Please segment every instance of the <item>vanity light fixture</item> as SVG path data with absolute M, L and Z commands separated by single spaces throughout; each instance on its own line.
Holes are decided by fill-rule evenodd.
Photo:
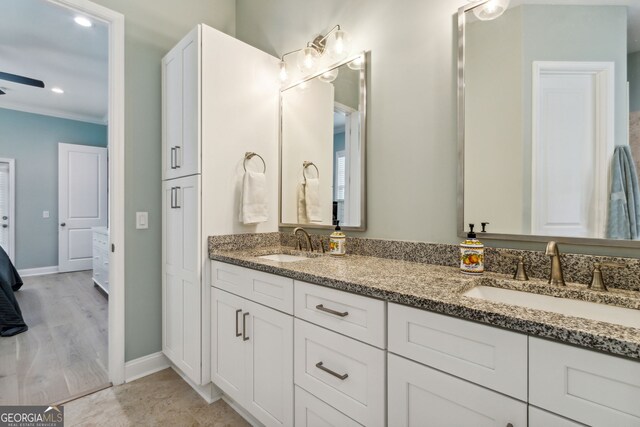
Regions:
M 482 4 L 475 8 L 473 10 L 474 15 L 480 20 L 486 21 L 495 19 L 502 15 L 507 9 L 511 0 L 488 0 L 486 3 Z
M 318 59 L 328 51 L 331 58 L 340 59 L 344 58 L 350 53 L 351 47 L 351 40 L 349 34 L 345 31 L 341 29 L 340 25 L 335 25 L 326 35 L 319 35 L 312 41 L 308 42 L 304 48 L 297 49 L 286 53 L 281 56 L 279 77 L 282 83 L 286 82 L 289 76 L 285 57 L 293 53 L 297 53 L 297 65 L 301 72 L 308 74 L 313 72 L 317 65 Z
M 75 23 L 81 26 L 86 27 L 92 27 L 93 24 L 92 23 L 89 19 L 83 16 L 76 16 L 74 19 Z

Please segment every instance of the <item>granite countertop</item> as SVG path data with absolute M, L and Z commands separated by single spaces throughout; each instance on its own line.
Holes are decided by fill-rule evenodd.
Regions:
M 550 339 L 612 354 L 640 360 L 640 329 L 537 310 L 464 296 L 464 292 L 478 285 L 529 291 L 537 293 L 603 303 L 640 310 L 640 293 L 636 291 L 618 290 L 599 292 L 588 290 L 585 285 L 568 283 L 564 288 L 549 285 L 544 281 L 533 279 L 527 282 L 518 282 L 505 275 L 489 273 L 479 276 L 462 275 L 457 268 L 405 261 L 355 255 L 336 257 L 316 253 L 310 254 L 295 251 L 288 247 L 273 246 L 265 248 L 232 251 L 220 250 L 210 250 L 210 259 L 229 263 L 324 286 L 487 324 L 531 335 Z M 277 253 L 304 254 L 309 259 L 293 262 L 281 262 L 262 259 L 257 256 Z

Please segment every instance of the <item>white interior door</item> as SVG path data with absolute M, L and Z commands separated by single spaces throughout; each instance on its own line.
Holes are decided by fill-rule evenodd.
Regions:
M 92 227 L 106 226 L 108 217 L 107 198 L 107 148 L 94 147 L 81 145 L 59 143 L 59 157 L 58 166 L 59 184 L 58 189 L 59 219 L 59 271 L 64 272 L 84 270 L 92 269 Z
M 15 163 L 14 159 L 8 159 L 0 158 L 0 244 L 15 265 L 15 172 Z
M 614 74 L 600 64 L 588 63 L 558 63 L 552 66 L 538 66 L 534 71 L 534 133 L 532 149 L 532 230 L 534 234 L 551 236 L 555 235 L 581 237 L 604 237 L 608 180 L 608 165 L 613 149 L 612 126 L 612 84 L 607 80 Z

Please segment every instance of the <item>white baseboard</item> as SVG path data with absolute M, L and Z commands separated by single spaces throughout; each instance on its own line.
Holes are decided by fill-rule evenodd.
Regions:
M 162 352 L 158 352 L 135 359 L 125 363 L 125 382 L 130 382 L 143 377 L 167 368 L 170 366 L 170 362 Z
M 254 417 L 234 400 L 227 395 L 226 394 L 222 394 L 221 398 L 235 411 L 245 419 L 251 426 L 256 427 L 264 427 L 264 425 Z
M 190 379 L 177 367 L 171 363 L 170 365 L 173 370 L 188 384 L 209 404 L 210 404 L 218 400 L 223 396 L 221 390 L 212 383 L 204 385 L 199 385 L 195 383 Z
M 22 277 L 42 275 L 53 274 L 58 273 L 58 266 L 49 266 L 47 267 L 31 268 L 18 270 L 19 275 Z

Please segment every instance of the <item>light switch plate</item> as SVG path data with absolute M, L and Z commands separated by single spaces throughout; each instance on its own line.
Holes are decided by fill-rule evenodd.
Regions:
M 44 218 L 49 218 L 50 216 L 50 215 L 49 211 L 43 211 L 42 216 Z
M 148 212 L 136 212 L 136 228 L 139 229 L 148 229 Z

